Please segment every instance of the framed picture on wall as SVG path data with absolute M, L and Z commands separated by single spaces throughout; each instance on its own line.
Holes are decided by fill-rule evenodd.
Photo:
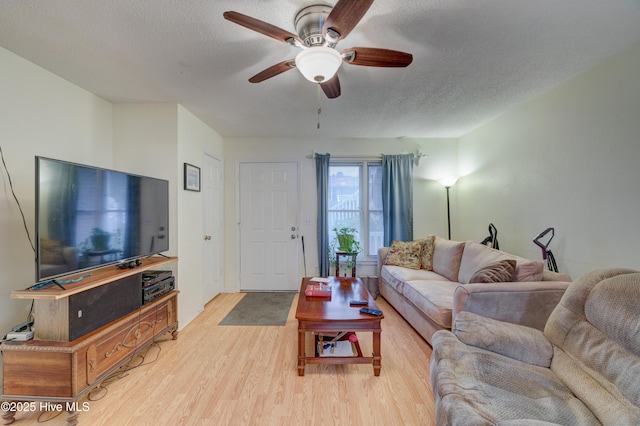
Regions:
M 186 190 L 200 192 L 200 168 L 196 166 L 186 163 L 184 163 L 184 189 Z

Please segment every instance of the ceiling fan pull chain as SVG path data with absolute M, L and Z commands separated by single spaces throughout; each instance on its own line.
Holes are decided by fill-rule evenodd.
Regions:
M 321 88 L 320 84 L 317 84 L 317 90 L 318 108 L 317 112 L 318 114 L 317 129 L 320 129 L 320 124 L 321 104 Z

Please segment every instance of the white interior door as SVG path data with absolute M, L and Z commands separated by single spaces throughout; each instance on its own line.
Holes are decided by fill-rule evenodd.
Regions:
M 239 172 L 240 202 L 239 206 L 240 258 L 239 264 L 240 272 L 240 286 L 242 291 L 266 291 L 295 290 L 299 289 L 298 276 L 298 223 L 297 219 L 298 201 L 298 164 L 290 162 L 280 163 L 240 163 Z
M 223 242 L 223 173 L 221 161 L 204 153 L 202 177 L 204 231 L 203 246 L 203 303 L 206 303 L 222 292 L 223 286 L 223 252 L 222 248 Z

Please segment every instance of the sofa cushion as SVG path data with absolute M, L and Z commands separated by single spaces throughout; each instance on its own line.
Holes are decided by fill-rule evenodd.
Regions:
M 423 243 L 416 241 L 408 241 L 408 242 L 393 240 L 392 244 L 384 262 L 387 265 L 393 265 L 413 269 L 420 269 L 422 261 L 422 255 Z
M 516 256 L 497 250 L 476 242 L 468 241 L 465 245 L 461 260 L 458 281 L 464 284 L 469 283 L 471 278 L 475 272 L 495 262 L 506 259 L 512 259 L 516 260 L 516 272 L 513 281 L 541 281 L 544 267 L 543 262 L 530 260 Z
M 447 279 L 434 272 L 420 269 L 415 270 L 392 265 L 383 265 L 381 269 L 381 278 L 388 284 L 395 289 L 398 293 L 402 294 L 403 292 L 404 283 L 408 281 L 422 280 L 441 281 L 448 281 Z
M 539 424 L 545 422 L 566 425 L 596 425 L 600 423 L 594 415 L 550 369 L 532 365 L 462 343 L 449 331 L 442 330 L 435 333 L 432 340 L 431 375 L 431 383 L 436 402 L 436 423 L 444 425 L 479 425 L 496 424 L 502 420 L 536 419 L 538 423 L 522 423 L 526 424 Z
M 434 242 L 433 265 L 433 271 L 447 278 L 448 280 L 458 282 L 458 275 L 465 244 L 464 242 L 453 241 L 438 237 L 436 237 Z
M 456 315 L 452 331 L 460 341 L 468 345 L 487 350 L 529 364 L 549 368 L 553 354 L 553 346 L 540 330 L 518 324 L 509 323 L 486 317 L 467 311 L 461 311 Z
M 513 281 L 514 273 L 515 275 L 516 261 L 513 259 L 505 259 L 486 266 L 475 272 L 473 276 L 470 278 L 469 283 L 486 283 L 509 282 Z
M 445 328 L 451 328 L 452 322 L 452 316 L 453 296 L 459 283 L 455 282 L 438 280 L 418 280 L 414 281 L 406 281 L 403 290 L 403 295 L 414 305 L 433 321 Z

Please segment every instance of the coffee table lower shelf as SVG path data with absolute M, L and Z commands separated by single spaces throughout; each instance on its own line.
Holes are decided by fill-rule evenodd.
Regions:
M 380 320 L 362 324 L 352 323 L 348 325 L 344 324 L 340 329 L 335 329 L 338 324 L 318 323 L 299 321 L 298 336 L 298 376 L 304 376 L 305 368 L 307 364 L 369 364 L 373 366 L 375 376 L 379 376 L 381 368 L 380 341 Z M 358 355 L 341 357 L 339 356 L 307 356 L 306 349 L 306 338 L 307 334 L 318 333 L 332 333 L 344 331 L 347 330 L 354 332 L 373 332 L 373 354 L 369 357 L 363 356 L 358 341 L 356 344 Z M 314 338 L 314 347 L 315 349 L 316 343 Z

